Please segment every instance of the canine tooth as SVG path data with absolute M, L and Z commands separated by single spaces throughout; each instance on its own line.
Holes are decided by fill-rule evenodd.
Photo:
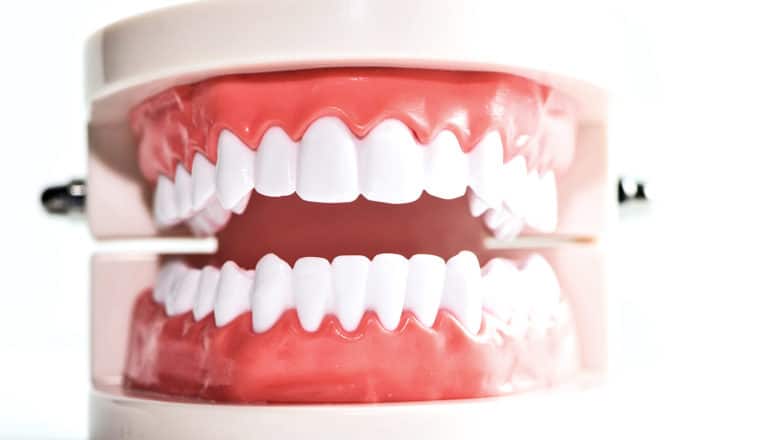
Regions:
M 216 182 L 216 168 L 212 163 L 208 161 L 204 155 L 200 153 L 196 153 L 193 159 L 192 172 L 192 206 L 193 210 L 201 210 L 213 196 L 215 192 Z
M 220 271 L 214 267 L 206 266 L 201 271 L 199 282 L 197 287 L 195 303 L 193 307 L 193 317 L 197 321 L 202 319 L 213 311 L 215 305 L 217 293 L 217 287 L 219 283 Z
M 339 256 L 333 259 L 331 266 L 334 295 L 334 311 L 343 329 L 350 332 L 354 331 L 358 326 L 363 315 L 366 304 L 366 293 L 367 279 L 370 263 L 366 257 L 357 255 Z
M 469 154 L 469 166 L 470 186 L 479 197 L 492 207 L 497 207 L 501 203 L 502 195 L 503 146 L 499 133 L 490 131 Z
M 255 268 L 255 276 L 253 289 L 251 295 L 252 321 L 253 330 L 258 333 L 269 330 L 281 316 L 287 307 L 291 305 L 292 285 L 292 270 L 288 264 L 274 254 L 268 254 L 260 259 Z
M 223 207 L 229 209 L 236 205 L 254 186 L 254 152 L 230 131 L 222 130 L 218 140 L 218 157 L 216 167 L 216 193 Z
M 558 204 L 556 184 L 553 172 L 549 171 L 540 176 L 534 170 L 530 175 L 529 188 L 530 192 L 529 201 L 525 217 L 525 220 L 528 225 L 542 232 L 554 232 L 556 228 L 558 220 Z
M 468 196 L 469 206 L 470 212 L 473 217 L 478 217 L 487 211 L 490 207 L 486 202 L 477 196 L 473 190 L 471 190 Z
M 178 261 L 173 261 L 163 265 L 156 278 L 156 282 L 153 291 L 153 299 L 157 302 L 161 303 L 165 302 L 175 288 L 175 285 L 179 277 L 187 271 L 187 267 L 182 263 Z
M 197 269 L 189 269 L 180 277 L 175 285 L 175 293 L 172 298 L 168 299 L 165 304 L 167 316 L 175 316 L 189 312 L 193 307 L 195 303 L 195 298 L 200 278 L 201 271 Z
M 513 312 L 513 301 L 516 295 L 517 290 L 521 289 L 521 283 L 518 279 L 520 274 L 516 266 L 511 262 L 507 260 L 499 258 L 494 258 L 485 265 L 482 271 L 482 298 L 483 308 L 495 315 L 505 322 L 507 322 L 511 319 Z
M 380 122 L 360 143 L 360 173 L 361 193 L 369 200 L 387 203 L 409 203 L 418 199 L 423 190 L 424 172 L 423 147 L 418 146 L 410 129 L 399 120 L 390 119 Z
M 179 221 L 178 210 L 176 204 L 174 186 L 170 179 L 164 176 L 159 176 L 157 181 L 154 199 L 154 217 L 159 226 L 170 226 Z
M 241 269 L 232 261 L 228 261 L 222 267 L 216 291 L 216 298 L 214 306 L 214 313 L 215 323 L 217 327 L 224 326 L 230 322 L 236 317 L 242 313 L 250 310 L 250 295 L 253 282 L 253 274 Z
M 446 199 L 452 199 L 460 197 L 465 194 L 469 179 L 468 157 L 462 150 L 454 134 L 444 129 L 429 145 L 426 150 L 425 167 L 425 190 L 430 194 L 436 197 Z
M 307 129 L 299 145 L 297 164 L 297 194 L 304 200 L 313 202 L 330 203 L 350 202 L 356 199 L 359 193 L 358 182 L 358 170 L 356 144 L 353 136 L 341 120 L 331 117 L 325 117 L 317 120 Z
M 192 212 L 192 180 L 191 176 L 180 163 L 177 165 L 174 184 L 175 200 L 179 216 L 182 218 L 188 218 Z
M 449 310 L 471 334 L 475 334 L 479 331 L 482 317 L 481 302 L 481 274 L 478 259 L 472 252 L 462 251 L 447 261 L 446 274 L 442 299 L 442 306 Z
M 441 301 L 446 273 L 446 265 L 442 258 L 433 255 L 419 254 L 411 257 L 408 263 L 408 271 L 404 309 L 412 311 L 420 322 L 427 327 L 433 326 Z
M 325 258 L 311 257 L 304 257 L 296 261 L 292 276 L 293 287 L 297 312 L 302 327 L 307 331 L 312 332 L 318 329 L 326 313 L 333 298 L 331 268 L 329 263 Z
M 379 254 L 374 257 L 371 264 L 367 284 L 367 304 L 369 308 L 377 313 L 380 322 L 386 330 L 395 330 L 400 321 L 405 299 L 408 271 L 408 263 L 405 257 L 397 254 Z
M 272 127 L 265 132 L 255 156 L 254 175 L 254 186 L 257 192 L 264 195 L 273 197 L 286 196 L 294 193 L 296 186 L 297 158 L 298 147 L 280 127 Z

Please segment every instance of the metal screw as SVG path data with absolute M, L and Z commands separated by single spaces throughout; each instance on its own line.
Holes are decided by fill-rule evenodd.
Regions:
M 41 202 L 46 211 L 53 214 L 66 214 L 74 212 L 81 212 L 84 210 L 86 198 L 86 182 L 82 179 L 74 179 L 65 185 L 53 186 L 46 188 L 41 195 Z

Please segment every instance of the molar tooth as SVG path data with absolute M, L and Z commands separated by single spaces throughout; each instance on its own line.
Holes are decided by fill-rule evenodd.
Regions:
M 333 259 L 331 266 L 334 295 L 334 311 L 344 331 L 352 332 L 357 328 L 364 313 L 366 305 L 366 292 L 367 280 L 370 262 L 366 257 L 358 255 L 340 256 Z
M 400 321 L 405 299 L 408 273 L 408 263 L 405 257 L 397 254 L 378 254 L 372 261 L 367 282 L 367 304 L 369 308 L 377 313 L 380 322 L 385 329 L 391 331 L 396 329 Z
M 179 214 L 176 204 L 174 186 L 170 179 L 162 175 L 158 177 L 154 198 L 154 217 L 157 224 L 162 227 L 173 225 L 179 221 Z
M 175 199 L 176 205 L 178 209 L 178 213 L 181 218 L 188 218 L 192 212 L 192 177 L 181 164 L 177 165 L 174 184 Z
M 255 156 L 254 174 L 254 185 L 257 192 L 264 195 L 274 197 L 286 196 L 295 192 L 296 186 L 297 159 L 298 147 L 280 127 L 272 127 L 265 132 Z
M 196 153 L 193 158 L 192 173 L 192 210 L 201 210 L 213 196 L 215 192 L 216 182 L 216 168 L 212 163 L 208 161 L 204 155 L 200 153 Z
M 232 209 L 254 186 L 254 152 L 230 131 L 222 130 L 218 140 L 218 157 L 216 167 L 216 193 L 224 209 Z
M 358 182 L 358 170 L 356 144 L 353 136 L 342 121 L 333 117 L 324 117 L 315 121 L 306 131 L 299 145 L 297 164 L 297 194 L 304 200 L 313 202 L 330 203 L 350 202 L 356 199 L 359 193 Z
M 485 213 L 490 207 L 486 202 L 477 196 L 475 192 L 471 190 L 468 196 L 469 206 L 470 212 L 473 217 L 478 217 Z
M 360 171 L 361 193 L 369 200 L 387 203 L 409 203 L 418 199 L 423 190 L 424 174 L 424 157 L 423 147 L 418 146 L 410 129 L 400 121 L 392 119 L 381 121 L 360 143 Z
M 295 262 L 292 278 L 296 310 L 302 327 L 309 332 L 313 332 L 318 329 L 333 299 L 331 268 L 327 259 L 316 257 L 303 257 Z
M 153 291 L 153 299 L 159 303 L 164 303 L 174 290 L 178 279 L 187 271 L 187 267 L 179 261 L 172 261 L 163 265 L 158 273 Z
M 217 287 L 219 283 L 220 275 L 220 271 L 214 267 L 206 266 L 201 271 L 196 293 L 195 298 L 195 303 L 193 307 L 193 316 L 195 321 L 199 321 L 209 314 L 214 310 L 217 294 Z
M 541 176 L 535 171 L 530 174 L 529 185 L 529 201 L 525 217 L 525 220 L 528 225 L 542 232 L 554 232 L 556 228 L 558 220 L 558 199 L 555 178 L 553 172 L 549 171 Z
M 250 295 L 253 282 L 253 273 L 242 270 L 233 261 L 228 261 L 222 267 L 216 291 L 216 298 L 214 306 L 214 313 L 215 323 L 218 328 L 227 324 L 240 314 L 250 310 Z
M 515 297 L 517 292 L 522 288 L 519 278 L 520 274 L 515 264 L 507 260 L 500 258 L 494 258 L 485 265 L 482 271 L 482 298 L 483 308 L 495 315 L 505 322 L 508 322 L 512 318 Z
M 258 333 L 267 331 L 273 326 L 292 302 L 292 270 L 288 264 L 274 254 L 268 254 L 260 259 L 255 268 L 255 277 L 253 289 L 251 294 L 252 324 L 253 330 Z
M 481 300 L 481 274 L 478 259 L 472 252 L 462 251 L 447 261 L 446 274 L 442 299 L 442 306 L 449 310 L 471 334 L 475 334 L 479 331 L 482 319 Z
M 469 172 L 468 157 L 462 150 L 454 134 L 444 129 L 429 145 L 426 150 L 425 167 L 425 190 L 430 194 L 436 197 L 446 199 L 452 199 L 460 197 L 465 194 L 469 181 Z
M 503 150 L 502 141 L 498 132 L 489 132 L 469 154 L 469 164 L 470 186 L 479 197 L 492 207 L 498 207 L 502 199 L 502 181 L 503 159 Z
M 442 258 L 432 255 L 418 254 L 409 258 L 404 309 L 412 311 L 420 322 L 427 327 L 432 327 L 435 321 L 441 301 L 446 273 L 446 265 Z
M 197 269 L 189 269 L 181 276 L 175 284 L 175 295 L 165 302 L 167 316 L 175 316 L 189 312 L 193 307 L 195 303 L 195 298 L 200 278 L 201 271 Z

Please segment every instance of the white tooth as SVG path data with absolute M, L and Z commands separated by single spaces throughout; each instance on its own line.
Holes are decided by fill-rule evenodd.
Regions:
M 361 193 L 369 200 L 387 203 L 409 203 L 418 199 L 423 190 L 424 174 L 424 147 L 417 145 L 411 130 L 399 120 L 389 119 L 378 124 L 360 143 L 360 171 Z
M 481 274 L 477 257 L 472 252 L 463 251 L 447 261 L 446 270 L 446 276 L 442 298 L 442 306 L 449 310 L 470 333 L 475 334 L 479 331 L 482 317 L 481 302 Z
M 318 329 L 333 299 L 332 281 L 330 264 L 326 259 L 315 257 L 305 257 L 298 259 L 294 266 L 292 281 L 296 308 L 301 325 L 307 331 L 312 332 Z
M 157 181 L 154 199 L 154 216 L 156 223 L 160 226 L 169 226 L 179 222 L 178 210 L 176 204 L 174 186 L 170 179 L 164 176 L 159 176 Z
M 444 287 L 446 268 L 445 262 L 439 257 L 432 255 L 419 254 L 412 256 L 409 260 L 404 309 L 412 311 L 420 322 L 427 327 L 433 326 L 441 302 L 441 298 Z
M 197 213 L 187 220 L 186 223 L 195 236 L 202 237 L 210 234 L 212 229 L 208 222 L 202 213 Z
M 554 175 L 551 170 L 540 176 L 534 171 L 530 174 L 531 178 L 529 188 L 530 192 L 528 205 L 525 217 L 525 220 L 528 225 L 542 232 L 554 232 L 556 228 L 558 220 L 558 204 L 556 184 Z
M 523 219 L 513 214 L 509 214 L 502 223 L 502 224 L 493 231 L 495 238 L 502 240 L 511 239 L 517 237 L 523 229 L 524 225 Z
M 217 288 L 220 276 L 220 271 L 214 267 L 206 266 L 201 271 L 198 287 L 197 287 L 195 303 L 193 307 L 193 316 L 196 321 L 203 319 L 213 311 L 216 300 Z
M 300 142 L 297 161 L 297 194 L 304 200 L 313 202 L 330 203 L 350 202 L 356 199 L 359 193 L 358 182 L 358 170 L 356 144 L 353 136 L 342 121 L 333 117 L 325 117 L 317 120 L 308 128 Z
M 509 215 L 503 208 L 495 209 L 494 208 L 487 211 L 484 215 L 484 222 L 489 229 L 493 231 L 499 228 L 507 219 Z
M 192 180 L 191 176 L 180 163 L 177 165 L 174 184 L 175 196 L 175 200 L 179 215 L 182 218 L 188 218 L 192 212 Z
M 478 217 L 487 211 L 490 207 L 486 202 L 477 196 L 473 190 L 471 190 L 468 196 L 469 206 L 470 212 L 473 217 Z
M 452 132 L 445 130 L 440 132 L 427 148 L 425 162 L 425 190 L 430 194 L 436 197 L 446 199 L 452 199 L 460 197 L 465 194 L 469 181 L 469 172 L 468 157 L 462 150 L 456 137 Z
M 366 305 L 366 285 L 370 262 L 366 257 L 357 255 L 339 256 L 334 259 L 331 264 L 334 295 L 334 311 L 343 329 L 349 332 L 356 330 L 364 313 Z
M 504 165 L 503 170 L 503 201 L 506 207 L 513 213 L 522 218 L 526 211 L 528 203 L 528 189 L 526 161 L 523 156 L 517 156 Z
M 176 284 L 175 293 L 171 301 L 166 300 L 166 311 L 168 316 L 175 316 L 189 312 L 193 307 L 195 303 L 195 299 L 200 278 L 201 271 L 197 269 L 188 269 L 186 273 L 179 278 Z
M 489 261 L 484 267 L 482 271 L 482 296 L 483 308 L 501 319 L 502 321 L 507 322 L 511 319 L 513 312 L 514 300 L 522 288 L 522 284 L 519 272 L 516 265 L 506 259 L 496 258 Z
M 253 330 L 258 333 L 267 331 L 272 327 L 291 304 L 292 286 L 292 270 L 288 264 L 274 254 L 267 254 L 256 264 L 254 286 L 251 296 L 252 320 Z
M 265 132 L 255 156 L 254 177 L 254 185 L 257 192 L 264 195 L 273 197 L 286 196 L 294 193 L 296 187 L 297 153 L 298 147 L 280 127 L 272 127 Z
M 498 132 L 489 132 L 469 154 L 469 164 L 470 186 L 479 197 L 492 207 L 498 207 L 502 198 L 502 188 L 503 150 L 502 141 Z
M 378 254 L 372 261 L 367 282 L 367 304 L 369 308 L 377 313 L 380 322 L 385 329 L 391 331 L 396 329 L 400 321 L 405 299 L 408 270 L 408 263 L 405 257 L 397 254 Z
M 253 273 L 240 269 L 234 262 L 228 261 L 222 267 L 219 280 L 216 291 L 216 298 L 214 306 L 214 315 L 216 327 L 220 327 L 226 325 L 239 315 L 250 310 L 250 297 L 253 281 Z
M 239 215 L 243 213 L 246 209 L 252 193 L 248 192 L 236 205 L 234 205 L 231 209 L 232 212 Z
M 525 281 L 525 287 L 528 294 L 528 300 L 530 313 L 536 315 L 550 315 L 555 310 L 561 298 L 561 289 L 556 275 L 549 263 L 540 255 L 534 254 L 528 260 L 524 266 L 522 271 Z
M 202 209 L 213 196 L 215 192 L 216 173 L 216 169 L 214 165 L 206 159 L 204 155 L 200 153 L 196 153 L 193 160 L 192 171 L 192 207 L 195 211 Z
M 153 291 L 153 299 L 157 302 L 164 303 L 173 291 L 178 278 L 184 274 L 187 270 L 187 267 L 182 263 L 178 261 L 171 261 L 171 262 L 164 264 L 158 273 Z
M 221 227 L 225 225 L 231 216 L 230 212 L 224 209 L 216 198 L 212 198 L 205 207 L 201 213 L 208 223 L 211 233 L 218 231 Z
M 222 130 L 218 140 L 218 157 L 216 167 L 216 190 L 218 198 L 225 209 L 229 209 L 236 205 L 254 186 L 254 152 L 232 133 L 227 130 Z

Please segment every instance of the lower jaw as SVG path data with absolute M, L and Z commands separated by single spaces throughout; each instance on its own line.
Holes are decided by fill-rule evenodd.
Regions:
M 395 331 L 385 330 L 374 315 L 367 312 L 355 332 L 344 331 L 335 317 L 326 315 L 318 331 L 303 331 L 295 310 L 288 310 L 268 332 L 252 332 L 250 313 L 241 315 L 224 327 L 217 328 L 211 315 L 197 322 L 190 313 L 169 318 L 147 290 L 135 302 L 124 381 L 127 389 L 155 392 L 180 397 L 227 403 L 361 403 L 439 400 L 489 397 L 538 389 L 566 382 L 577 372 L 579 360 L 574 323 L 570 317 L 546 330 L 514 334 L 507 325 L 492 315 L 484 313 L 481 328 L 477 334 L 470 334 L 446 311 L 440 311 L 433 326 L 427 328 L 406 311 Z

